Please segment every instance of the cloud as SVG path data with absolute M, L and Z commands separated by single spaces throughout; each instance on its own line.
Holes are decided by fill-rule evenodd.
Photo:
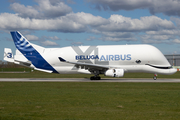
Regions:
M 132 37 L 125 38 L 111 37 L 103 37 L 99 38 L 99 40 L 106 41 L 112 41 L 116 42 L 121 41 L 137 41 L 137 39 Z
M 96 39 L 104 41 L 116 41 L 114 42 L 121 41 L 137 41 L 138 40 L 136 35 L 134 33 L 130 32 L 109 32 L 111 31 L 107 32 L 100 32 L 99 30 L 99 34 L 102 36 L 100 38 L 96 38 Z M 90 37 L 89 39 L 91 39 Z
M 178 29 L 174 29 L 170 30 L 162 29 L 163 30 L 155 31 L 146 31 L 146 34 L 151 35 L 172 35 L 177 36 L 175 35 L 180 35 L 180 30 Z
M 47 40 L 40 43 L 44 46 L 58 46 L 58 44 L 54 42 Z
M 115 14 L 110 16 L 111 17 L 107 19 L 99 16 L 95 16 L 89 13 L 80 12 L 76 13 L 73 13 L 71 8 L 65 4 L 65 3 L 60 0 L 35 0 L 38 4 L 38 6 L 27 6 L 17 3 L 15 3 L 11 4 L 11 8 L 16 12 L 18 12 L 16 14 L 6 13 L 1 13 L 0 16 L 0 29 L 5 30 L 27 30 L 25 29 L 34 30 L 42 30 L 62 32 L 66 33 L 68 32 L 72 33 L 87 32 L 91 32 L 93 31 L 97 33 L 108 32 L 109 36 L 113 32 L 131 32 L 158 31 L 161 29 L 174 29 L 175 27 L 173 23 L 172 22 L 165 19 L 162 19 L 156 16 L 148 16 L 142 17 L 139 19 L 132 19 L 128 17 L 123 17 L 125 16 Z M 143 4 L 149 4 L 151 0 L 146 0 L 148 1 L 143 2 L 143 0 L 137 0 L 130 2 L 128 1 L 130 0 L 125 1 L 121 0 L 119 2 L 112 0 L 115 1 L 110 3 L 113 4 L 115 3 L 113 2 L 117 2 L 117 5 L 121 3 L 125 4 L 129 4 L 133 5 L 139 3 L 139 2 Z M 63 12 L 66 14 L 61 15 L 61 10 L 68 11 L 69 12 Z M 104 1 L 98 0 L 96 1 L 102 3 Z M 106 0 L 107 4 L 110 1 Z M 95 2 L 95 1 L 91 1 L 91 2 Z M 69 11 L 67 10 L 65 9 L 69 9 Z
M 39 38 L 37 36 L 33 35 L 26 35 L 24 36 L 28 39 L 27 40 L 31 41 L 32 40 L 39 40 Z
M 179 31 L 180 25 L 179 23 L 180 19 L 173 17 L 169 20 L 163 19 L 154 15 L 150 16 L 145 16 L 138 19 L 134 19 L 120 15 L 116 14 L 111 15 L 109 18 L 105 18 L 88 13 L 80 12 L 74 13 L 70 7 L 65 4 L 63 0 L 35 0 L 39 4 L 35 6 L 26 6 L 22 4 L 16 3 L 11 4 L 11 8 L 16 12 L 15 14 L 11 13 L 0 13 L 0 29 L 3 30 L 32 30 L 30 31 L 39 30 L 54 31 L 58 32 L 71 33 L 80 33 L 85 32 L 95 34 L 100 36 L 98 37 L 90 37 L 85 40 L 92 40 L 97 39 L 95 40 L 112 41 L 135 41 L 139 39 L 144 40 L 144 42 L 166 42 L 165 38 L 171 41 L 180 36 Z M 125 5 L 126 9 L 129 10 L 141 8 L 142 9 L 147 8 L 151 8 L 147 6 L 153 6 L 152 0 L 142 1 L 144 0 L 126 0 L 128 1 L 120 0 L 119 1 L 113 0 L 109 4 L 109 0 L 103 1 L 99 0 L 95 1 L 92 0 L 88 2 L 95 4 L 105 3 L 102 5 L 110 4 L 119 6 L 120 4 Z M 32 35 L 26 36 L 31 40 L 49 41 L 54 40 L 61 40 L 57 36 L 49 37 L 45 36 L 38 38 Z M 106 8 L 110 9 L 110 5 Z M 61 15 L 61 10 L 64 12 Z M 74 44 L 79 44 L 77 43 L 71 43 Z M 128 7 L 128 5 L 133 7 Z M 113 9 L 119 9 L 118 8 Z
M 71 4 L 75 4 L 77 3 L 72 0 L 67 0 L 67 3 Z
M 168 44 L 173 42 L 174 44 L 175 42 L 172 41 L 175 39 L 176 39 L 177 36 L 173 35 L 170 35 L 166 34 L 168 35 L 162 34 L 144 34 L 146 35 L 141 35 L 140 37 L 142 42 L 145 43 L 167 43 Z
M 59 45 L 55 42 L 49 41 L 52 40 L 62 40 L 56 36 L 50 37 L 52 36 L 46 36 L 38 37 L 34 35 L 30 35 L 28 34 L 24 36 L 28 39 L 26 40 L 33 41 L 37 41 L 41 43 L 39 44 L 42 44 L 44 46 L 57 46 Z
M 65 16 L 60 17 L 55 19 L 37 19 L 23 18 L 17 15 L 18 14 L 4 13 L 0 14 L 0 29 L 9 30 L 22 30 L 26 29 L 33 30 L 45 30 L 63 32 L 76 32 L 76 33 L 80 32 L 84 32 L 88 30 L 88 26 L 96 26 L 104 24 L 109 21 L 99 16 L 93 16 L 92 14 L 86 13 L 80 12 L 82 13 L 71 13 Z
M 124 10 L 128 10 L 143 9 L 147 9 L 149 10 L 151 14 L 162 13 L 163 13 L 170 16 L 172 15 L 175 16 L 180 16 L 180 9 L 179 4 L 180 6 L 180 1 L 178 0 L 88 0 L 86 1 L 91 3 L 93 8 L 100 10 L 110 10 L 115 11 Z
M 92 28 L 95 28 L 91 30 L 92 33 L 99 34 L 101 35 L 101 39 L 100 37 L 99 40 L 108 41 L 136 41 L 138 40 L 138 33 L 148 34 L 154 32 L 159 32 L 163 30 L 164 30 L 163 32 L 167 31 L 171 32 L 174 30 L 177 34 L 176 27 L 172 22 L 165 19 L 162 19 L 156 16 L 148 16 L 142 17 L 139 19 L 132 19 L 128 17 L 125 17 L 121 15 L 117 15 L 113 14 L 115 15 L 111 15 L 109 19 L 106 20 L 108 20 L 107 24 L 103 24 Z M 154 36 L 153 39 L 161 40 L 163 38 L 170 38 L 170 36 L 167 37 L 163 36 L 160 37 L 160 35 L 158 36 Z M 140 38 L 147 40 L 145 41 L 150 40 L 151 35 L 147 36 L 144 36 L 140 35 L 139 34 Z
M 80 42 L 73 42 L 70 44 L 75 45 L 82 45 L 84 43 Z
M 91 36 L 85 40 L 90 41 L 97 39 L 95 38 L 97 37 L 92 36 Z
M 23 30 L 27 29 L 32 30 L 47 30 L 51 31 L 68 32 L 84 32 L 86 27 L 86 26 L 80 23 L 75 22 L 72 20 L 66 18 L 66 17 L 55 19 L 35 19 L 23 18 L 17 15 L 18 14 L 3 13 L 1 14 L 0 15 L 0 29 L 7 30 Z
M 132 10 L 141 8 L 142 9 L 148 7 L 152 4 L 151 1 L 152 0 L 86 0 L 89 2 L 93 4 L 96 9 L 101 10 L 109 10 L 109 9 L 114 11 L 123 10 Z
M 72 12 L 72 9 L 64 3 L 58 0 L 56 0 L 56 4 L 54 4 L 49 0 L 36 0 L 36 1 L 38 4 L 38 6 L 27 6 L 17 3 L 15 3 L 11 4 L 11 9 L 13 9 L 17 14 L 18 12 L 18 15 L 24 18 L 33 18 L 40 19 L 55 18 L 66 15 L 68 13 Z
M 52 40 L 62 40 L 56 36 L 52 37 L 48 37 Z
M 160 13 L 164 13 L 165 15 L 172 16 L 180 16 L 180 9 L 179 4 L 180 6 L 180 1 L 178 0 L 157 0 L 159 1 L 155 0 L 150 1 L 154 4 L 153 5 L 149 7 L 150 13 L 153 14 Z
M 172 22 L 165 19 L 164 20 L 156 16 L 148 16 L 142 17 L 139 19 L 132 19 L 128 17 L 125 17 L 121 15 L 111 15 L 111 17 L 109 19 L 109 24 L 99 26 L 97 29 L 100 31 L 117 31 L 115 32 L 120 31 L 118 32 L 123 31 L 123 32 L 128 31 L 147 31 L 151 30 L 168 29 L 174 29 L 175 27 L 173 23 Z
M 180 18 L 173 17 L 169 18 L 173 21 L 175 21 L 176 25 L 180 28 Z
M 171 42 L 175 43 L 180 44 L 180 40 L 179 39 L 175 39 Z
M 70 19 L 75 22 L 77 23 L 81 23 L 82 25 L 86 25 L 95 26 L 104 25 L 110 22 L 106 19 L 99 16 L 95 16 L 89 13 L 79 12 L 77 13 L 72 13 L 68 14 L 64 17 L 62 17 L 66 20 L 69 20 Z

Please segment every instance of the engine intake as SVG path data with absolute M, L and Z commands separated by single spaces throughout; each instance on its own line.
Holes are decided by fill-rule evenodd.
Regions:
M 124 75 L 124 70 L 122 69 L 109 69 L 111 70 L 107 70 L 104 75 L 106 76 L 115 77 L 123 77 Z

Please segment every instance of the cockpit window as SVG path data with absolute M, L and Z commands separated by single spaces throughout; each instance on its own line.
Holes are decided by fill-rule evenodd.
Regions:
M 172 67 L 173 66 L 166 67 L 156 66 L 148 64 L 144 64 L 147 65 L 148 65 L 155 68 L 162 69 L 171 69 Z
M 170 66 L 169 69 L 173 68 L 174 67 Z
M 136 63 L 139 64 L 141 63 L 141 60 L 136 60 Z

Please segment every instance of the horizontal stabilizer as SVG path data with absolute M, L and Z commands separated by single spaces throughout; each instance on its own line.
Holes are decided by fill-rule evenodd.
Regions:
M 12 51 L 10 48 L 4 48 L 4 60 L 10 62 L 14 62 L 14 59 Z
M 14 63 L 17 64 L 22 65 L 28 67 L 30 67 L 32 63 L 30 62 L 32 61 L 28 61 L 26 62 L 22 61 L 14 60 Z

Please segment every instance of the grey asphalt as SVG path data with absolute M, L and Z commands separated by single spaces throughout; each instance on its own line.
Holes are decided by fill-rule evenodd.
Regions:
M 57 79 L 51 78 L 0 78 L 0 82 L 154 82 L 154 83 L 158 82 L 171 83 L 180 83 L 180 79 L 159 79 L 155 80 L 151 79 L 145 79 L 141 78 L 137 79 L 138 78 L 134 79 L 133 78 L 131 79 L 125 78 L 123 79 L 124 78 L 119 79 L 113 78 L 102 78 L 102 80 L 91 80 L 84 78 L 55 78 Z

